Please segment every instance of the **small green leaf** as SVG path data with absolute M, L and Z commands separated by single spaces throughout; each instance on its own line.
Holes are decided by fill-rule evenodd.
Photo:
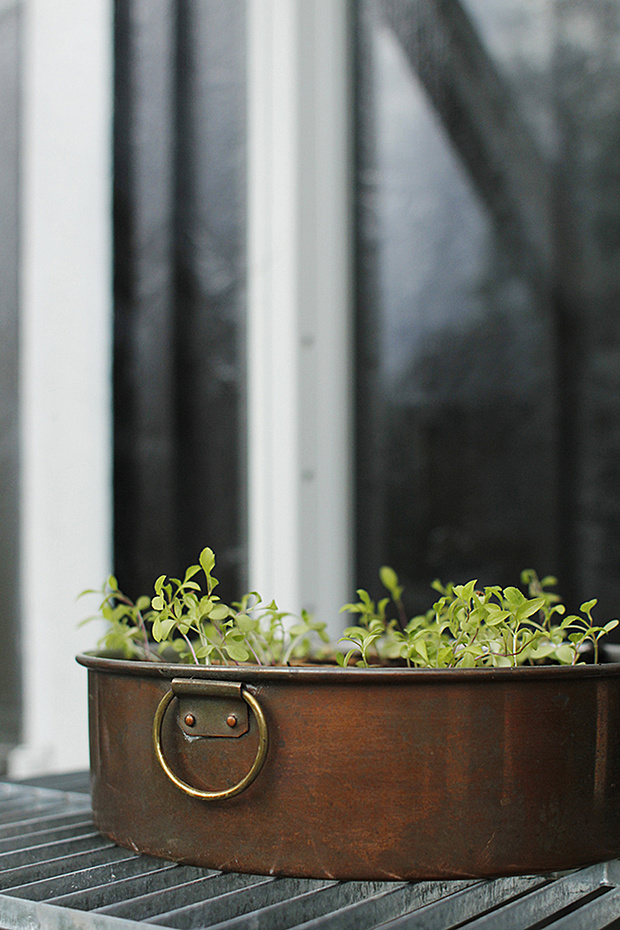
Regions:
M 201 587 L 198 583 L 191 581 L 187 581 L 182 586 L 184 590 L 200 591 Z
M 384 565 L 379 570 L 379 575 L 381 582 L 385 588 L 391 591 L 398 586 L 398 578 L 396 572 L 391 567 Z
M 226 605 L 218 603 L 213 606 L 210 611 L 209 616 L 211 620 L 218 621 L 226 620 L 225 619 L 230 616 L 230 609 Z
M 197 658 L 207 658 L 214 652 L 215 647 L 212 643 L 207 643 L 195 648 L 195 651 Z
M 248 649 L 241 643 L 227 640 L 225 644 L 224 649 L 231 658 L 236 661 L 245 661 L 249 659 L 250 653 Z
M 154 584 L 154 588 L 156 592 L 156 594 L 160 595 L 163 589 L 164 584 L 166 580 L 167 576 L 165 574 L 158 577 Z
M 200 554 L 199 559 L 200 565 L 206 575 L 210 574 L 215 566 L 216 562 L 214 553 L 209 547 L 205 547 Z
M 524 599 L 522 603 L 517 608 L 517 618 L 521 620 L 528 618 L 543 608 L 545 604 L 545 599 L 541 597 L 528 600 Z
M 185 572 L 183 584 L 185 584 L 200 571 L 200 565 L 193 565 L 189 566 Z
M 555 654 L 558 661 L 563 664 L 572 664 L 575 656 L 575 650 L 569 643 L 564 643 L 556 649 Z
M 235 624 L 244 634 L 258 630 L 259 622 L 256 618 L 243 614 L 238 614 L 235 618 Z

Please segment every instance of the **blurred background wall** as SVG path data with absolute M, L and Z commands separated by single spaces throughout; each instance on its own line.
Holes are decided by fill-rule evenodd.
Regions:
M 0 631 L 3 653 L 0 699 L 1 758 L 14 774 L 87 765 L 85 677 L 72 655 L 96 642 L 97 630 L 76 624 L 93 606 L 74 599 L 81 589 L 99 585 L 112 567 L 129 593 L 147 592 L 160 573 L 179 574 L 207 543 L 215 549 L 225 598 L 251 585 L 289 609 L 310 608 L 338 629 L 337 608 L 358 584 L 373 588 L 380 564 L 391 563 L 405 582 L 410 610 L 427 608 L 432 578 L 511 584 L 526 566 L 557 575 L 570 607 L 598 595 L 600 620 L 616 615 L 620 598 L 620 368 L 618 315 L 620 227 L 620 0 L 153 0 L 6 0 L 0 4 L 0 328 Z

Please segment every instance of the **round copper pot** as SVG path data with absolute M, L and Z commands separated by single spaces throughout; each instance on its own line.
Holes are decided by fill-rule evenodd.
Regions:
M 152 664 L 81 654 L 77 660 L 88 668 L 93 812 L 97 829 L 120 845 L 162 857 L 223 870 L 336 879 L 403 879 L 477 877 L 563 870 L 620 855 L 620 665 L 461 670 L 217 667 Z

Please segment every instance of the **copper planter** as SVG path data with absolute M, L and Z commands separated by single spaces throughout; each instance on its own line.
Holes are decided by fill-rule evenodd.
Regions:
M 477 877 L 563 870 L 620 855 L 620 664 L 510 669 L 446 670 L 299 668 L 218 668 L 140 663 L 84 654 L 77 659 L 89 669 L 92 790 L 93 812 L 98 829 L 118 844 L 166 858 L 224 870 L 337 879 L 403 879 Z

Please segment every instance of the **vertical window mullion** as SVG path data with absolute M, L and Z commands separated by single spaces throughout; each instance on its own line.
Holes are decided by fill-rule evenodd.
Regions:
M 250 0 L 248 70 L 249 106 L 248 234 L 249 544 L 249 583 L 290 610 L 305 607 L 335 625 L 337 608 L 350 594 L 351 504 L 351 429 L 349 163 L 350 152 L 349 47 L 348 4 L 343 0 L 318 0 L 312 3 L 292 3 L 285 0 Z

